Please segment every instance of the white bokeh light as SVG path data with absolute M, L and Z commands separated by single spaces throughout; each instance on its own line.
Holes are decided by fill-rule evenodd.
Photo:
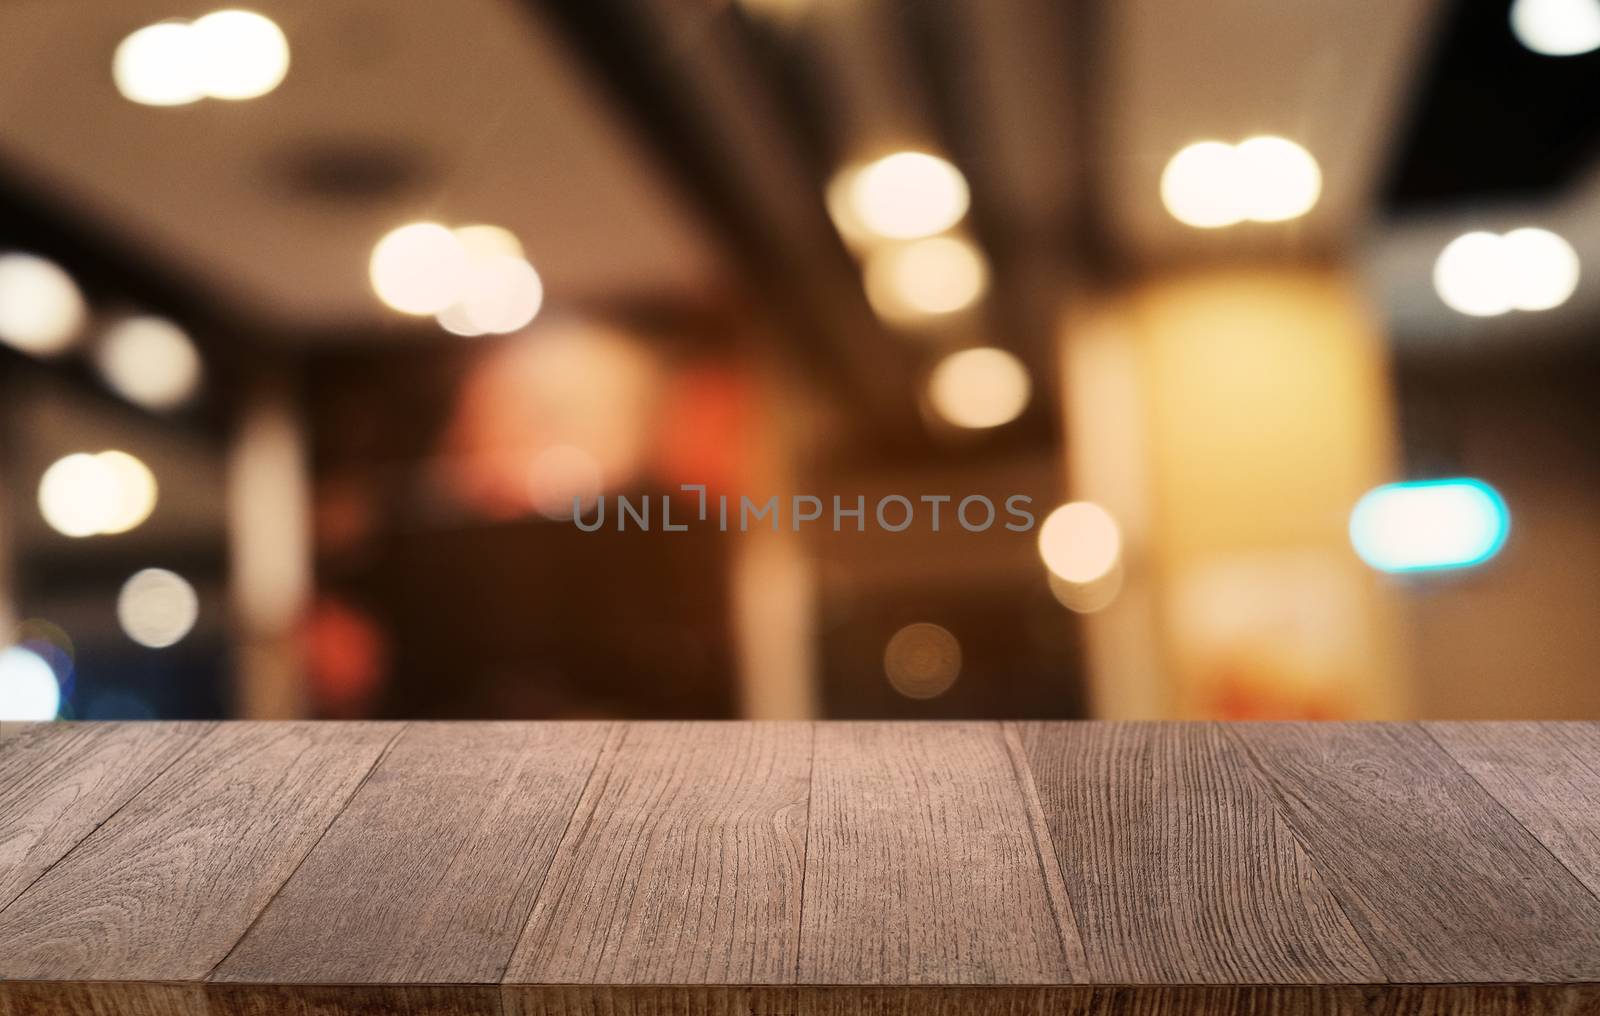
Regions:
M 1580 272 L 1579 259 L 1574 249 L 1560 236 L 1547 230 L 1529 227 L 1510 231 L 1501 238 L 1502 254 L 1509 275 L 1507 281 L 1513 308 L 1525 311 L 1538 311 L 1551 309 L 1565 303 L 1576 289 Z
M 117 600 L 117 618 L 124 632 L 131 640 L 147 648 L 166 648 L 182 640 L 193 628 L 198 617 L 199 603 L 193 587 L 176 573 L 161 568 L 149 568 L 136 573 L 123 585 Z
M 1245 140 L 1235 147 L 1234 154 L 1245 195 L 1245 214 L 1251 220 L 1261 222 L 1287 221 L 1303 215 L 1315 205 L 1321 190 L 1321 172 L 1315 160 L 1302 146 L 1283 138 L 1272 136 L 1257 136 Z
M 1587 53 L 1600 48 L 1600 0 L 1515 0 L 1510 11 L 1510 22 L 1514 35 L 1529 50 L 1546 56 L 1571 56 Z
M 112 78 L 119 92 L 129 101 L 149 106 L 181 106 L 209 97 L 224 100 L 252 99 L 270 93 L 285 79 L 289 66 L 289 44 L 281 29 L 269 18 L 249 10 L 225 9 L 207 14 L 194 21 L 171 20 L 149 25 L 130 34 L 119 44 L 112 61 Z
M 1570 298 L 1579 283 L 1580 265 L 1576 252 L 1563 238 L 1545 229 L 1519 228 L 1502 235 L 1478 230 L 1459 236 L 1444 247 L 1434 264 L 1433 281 L 1437 294 L 1446 305 L 1460 313 L 1480 317 L 1498 316 L 1512 310 L 1539 311 L 1555 308 Z
M 105 331 L 95 352 L 96 368 L 109 387 L 128 400 L 149 409 L 159 411 L 175 408 L 191 399 L 199 386 L 202 370 L 199 356 L 187 334 L 173 322 L 154 316 L 136 316 L 116 322 Z
M 867 296 L 874 310 L 885 319 L 903 321 L 953 313 L 969 307 L 983 295 L 988 286 L 988 267 L 983 255 L 970 242 L 958 237 L 947 236 L 885 246 L 873 252 L 865 264 L 865 283 Z
M 151 106 L 177 106 L 194 102 L 205 96 L 201 72 L 201 61 L 190 22 L 168 21 L 147 26 L 132 33 L 121 42 L 113 56 L 112 77 L 118 90 L 128 101 Z
M 468 255 L 459 238 L 444 226 L 429 222 L 418 222 L 396 228 L 380 239 L 373 249 L 369 265 L 370 280 L 377 296 L 388 306 L 403 313 L 415 315 L 437 314 L 457 302 L 465 291 L 469 265 Z
M 880 239 L 903 240 L 932 236 L 953 227 L 966 214 L 970 199 L 968 186 L 962 173 L 944 158 L 920 152 L 897 152 L 860 167 L 847 169 L 840 176 L 836 190 L 845 207 L 834 210 L 836 219 L 843 217 L 849 221 L 840 223 L 843 232 L 864 232 Z
M 1199 228 L 1219 228 L 1241 222 L 1245 216 L 1243 198 L 1239 191 L 1241 182 L 1235 170 L 1234 148 L 1220 141 L 1202 141 L 1183 148 L 1166 165 L 1161 180 L 1161 197 L 1169 213 L 1185 224 Z
M 0 721 L 31 722 L 54 720 L 60 712 L 61 690 L 54 670 L 46 660 L 23 646 L 0 649 Z
M 1321 171 L 1314 157 L 1302 146 L 1279 136 L 1259 135 L 1233 145 L 1211 139 L 1186 146 L 1170 159 L 1161 175 L 1160 190 L 1163 204 L 1174 218 L 1195 228 L 1212 229 L 1230 226 L 1246 220 L 1266 223 L 1287 221 L 1302 216 L 1313 208 L 1321 194 Z
M 1087 584 L 1099 580 L 1110 574 L 1119 562 L 1122 548 L 1121 532 L 1114 518 L 1103 508 L 1091 502 L 1073 502 L 1056 508 L 1046 517 L 1039 530 L 1038 545 L 1042 560 L 1051 573 L 1068 583 Z
M 124 452 L 112 450 L 96 454 L 76 453 L 60 458 L 48 468 L 40 479 L 38 503 L 42 516 L 51 527 L 64 535 L 75 538 L 122 533 L 135 528 L 148 518 L 157 503 L 158 489 L 154 476 L 140 460 Z
M 287 75 L 290 59 L 288 41 L 279 27 L 269 18 L 250 11 L 230 9 L 213 12 L 198 19 L 190 26 L 191 44 L 194 48 L 200 87 L 207 97 L 226 100 L 241 100 L 259 97 L 275 89 Z
M 42 356 L 57 354 L 69 348 L 81 332 L 87 316 L 86 304 L 78 287 L 69 274 L 53 262 L 30 254 L 0 253 L 0 341 L 28 354 Z
M 1026 407 L 1031 394 L 1031 382 L 1027 369 L 1017 357 L 999 348 L 983 347 L 959 351 L 948 356 L 935 367 L 929 381 L 929 399 L 936 412 L 948 422 L 964 428 L 987 428 L 1002 425 L 1016 418 Z

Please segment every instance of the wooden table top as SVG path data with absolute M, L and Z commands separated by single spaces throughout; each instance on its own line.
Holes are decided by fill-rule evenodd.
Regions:
M 369 723 L 45 724 L 0 742 L 0 1013 L 610 1013 L 647 1014 L 1270 1012 L 1600 1012 L 1600 724 L 618 723 Z

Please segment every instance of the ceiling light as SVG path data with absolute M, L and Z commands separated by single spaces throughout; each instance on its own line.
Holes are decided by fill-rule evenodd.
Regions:
M 158 489 L 154 476 L 140 460 L 126 453 L 112 450 L 97 454 L 77 453 L 66 456 L 53 463 L 41 477 L 38 493 L 38 504 L 43 518 L 54 529 L 64 535 L 75 538 L 127 532 L 147 519 L 157 503 Z
M 930 378 L 929 395 L 933 408 L 948 422 L 964 428 L 986 428 L 1002 425 L 1016 418 L 1027 405 L 1031 392 L 1031 383 L 1027 369 L 1017 357 L 999 348 L 984 347 L 960 351 L 948 356 L 936 366 Z
M 254 12 L 231 9 L 213 12 L 198 19 L 189 27 L 200 85 L 205 95 L 217 99 L 238 100 L 255 98 L 273 91 L 286 77 L 290 59 L 288 42 L 278 25 L 270 19 Z
M 1163 171 L 1160 188 L 1163 204 L 1176 220 L 1198 228 L 1222 228 L 1242 221 L 1279 222 L 1299 217 L 1313 208 L 1321 193 L 1321 172 L 1315 159 L 1301 146 L 1282 137 L 1263 135 L 1249 138 L 1235 146 L 1212 140 L 1190 144 L 1174 155 Z
M 1510 11 L 1510 23 L 1516 37 L 1529 50 L 1546 56 L 1572 56 L 1590 52 L 1600 48 L 1600 0 L 1515 0 Z
M 141 646 L 157 649 L 171 646 L 182 640 L 193 628 L 198 616 L 199 601 L 194 589 L 185 579 L 173 572 L 158 568 L 147 568 L 130 577 L 119 592 L 116 608 L 118 622 L 127 636 Z
M 412 315 L 436 314 L 458 301 L 465 290 L 468 268 L 468 256 L 460 240 L 448 229 L 436 223 L 421 222 L 405 225 L 389 232 L 374 246 L 369 265 L 370 280 L 379 299 L 395 310 Z
M 520 330 L 536 317 L 543 304 L 543 284 L 538 274 L 522 255 L 522 246 L 513 233 L 493 225 L 472 225 L 453 230 L 467 257 L 466 278 L 458 300 L 437 314 L 437 320 L 446 330 L 459 335 L 505 334 Z
M 909 320 L 952 313 L 972 305 L 987 290 L 988 268 L 983 256 L 970 242 L 958 237 L 937 237 L 879 248 L 869 256 L 865 270 L 865 284 L 869 302 L 882 317 L 892 320 Z
M 0 721 L 31 722 L 55 720 L 60 708 L 60 687 L 53 669 L 45 659 L 25 647 L 15 646 L 0 650 Z
M 1483 230 L 1466 233 L 1447 244 L 1435 262 L 1433 279 L 1436 291 L 1446 305 L 1463 314 L 1482 317 L 1501 315 L 1511 310 L 1538 311 L 1554 308 L 1565 302 L 1577 288 L 1580 270 L 1578 255 L 1564 239 L 1548 230 L 1524 227 L 1500 236 Z
M 840 176 L 841 194 L 849 217 L 864 231 L 883 239 L 915 239 L 941 233 L 959 222 L 969 207 L 969 190 L 964 176 L 950 163 L 940 157 L 920 152 L 905 151 L 891 154 L 861 167 L 848 169 Z
M 167 21 L 141 28 L 125 38 L 115 51 L 112 68 L 113 80 L 119 92 L 128 100 L 139 104 L 155 106 L 176 106 L 195 102 L 205 95 L 200 70 L 200 55 L 196 49 L 190 23 L 182 21 Z
M 126 399 L 148 409 L 159 411 L 175 408 L 192 398 L 199 385 L 202 370 L 200 360 L 192 342 L 184 331 L 172 322 L 158 317 L 140 316 L 123 319 L 106 330 L 95 352 L 96 367 L 107 384 Z
M 31 355 L 50 355 L 65 351 L 77 337 L 87 317 L 87 310 L 82 294 L 69 274 L 53 262 L 30 254 L 0 253 L 0 341 Z

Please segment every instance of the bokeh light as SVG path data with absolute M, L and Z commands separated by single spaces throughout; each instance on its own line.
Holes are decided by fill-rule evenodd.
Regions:
M 1538 311 L 1551 309 L 1564 303 L 1576 289 L 1580 275 L 1579 257 L 1570 245 L 1557 234 L 1538 228 L 1520 228 L 1503 235 L 1478 230 L 1461 235 L 1446 245 L 1435 262 L 1433 280 L 1436 292 L 1446 305 L 1464 315 L 1484 317 L 1501 315 L 1513 310 Z
M 941 157 L 919 152 L 905 151 L 891 154 L 863 166 L 848 168 L 841 173 L 832 191 L 835 218 L 843 233 L 865 233 L 881 239 L 902 240 L 928 237 L 951 228 L 966 214 L 970 199 L 967 181 L 957 168 Z
M 919 622 L 901 628 L 889 639 L 884 652 L 883 664 L 886 677 L 893 688 L 907 698 L 928 699 L 941 695 L 953 685 L 960 673 L 962 662 L 962 654 L 959 642 L 951 632 L 935 623 Z
M 1547 230 L 1536 228 L 1518 228 L 1507 233 L 1501 238 L 1502 254 L 1507 270 L 1507 284 L 1512 307 L 1524 311 L 1539 311 L 1551 309 L 1565 303 L 1576 289 L 1579 280 L 1580 266 L 1576 251 L 1560 236 Z
M 1546 56 L 1569 56 L 1587 53 L 1600 48 L 1600 0 L 1515 0 L 1510 9 L 1510 24 L 1517 39 L 1529 50 Z
M 200 70 L 200 58 L 194 43 L 191 24 L 183 21 L 166 21 L 141 28 L 128 36 L 120 43 L 113 56 L 112 73 L 114 83 L 123 97 L 134 103 L 153 106 L 176 106 L 195 102 L 205 95 Z
M 458 301 L 465 292 L 470 260 L 461 241 L 452 231 L 437 223 L 417 222 L 396 228 L 380 239 L 373 249 L 369 265 L 370 280 L 379 299 L 393 309 L 411 315 L 435 315 Z
M 105 331 L 95 352 L 96 366 L 107 385 L 129 401 L 152 410 L 161 411 L 176 408 L 192 398 L 199 386 L 202 370 L 199 356 L 187 334 L 170 320 L 152 316 L 138 316 L 120 320 Z
M 603 492 L 603 474 L 599 463 L 592 454 L 574 445 L 560 444 L 542 450 L 531 461 L 529 473 L 529 493 L 532 504 L 539 513 L 554 520 L 572 518 L 575 501 L 581 511 L 587 511 Z
M 125 634 L 135 643 L 148 648 L 166 648 L 182 640 L 192 629 L 198 617 L 198 598 L 192 586 L 176 573 L 161 568 L 148 568 L 136 573 L 125 582 L 118 596 L 116 610 L 118 621 Z
M 1039 527 L 1038 544 L 1041 558 L 1051 573 L 1064 581 L 1081 585 L 1099 581 L 1117 567 L 1122 551 L 1121 531 L 1114 518 L 1102 507 L 1091 502 L 1072 502 L 1054 509 Z
M 1002 425 L 1016 418 L 1027 406 L 1031 393 L 1031 383 L 1028 371 L 1019 359 L 1007 351 L 990 346 L 958 351 L 946 357 L 933 370 L 929 385 L 929 399 L 936 412 L 947 421 L 963 428 L 986 428 Z
M 251 11 L 231 9 L 213 12 L 198 19 L 190 26 L 191 42 L 197 57 L 196 64 L 204 94 L 212 98 L 228 100 L 246 100 L 264 95 L 275 89 L 286 77 L 290 60 L 288 41 L 277 24 L 267 17 Z
M 70 347 L 81 331 L 87 316 L 86 305 L 79 288 L 67 272 L 51 261 L 29 254 L 12 252 L 0 255 L 0 341 L 30 355 L 45 356 L 59 353 Z
M 212 12 L 192 22 L 170 20 L 140 28 L 121 41 L 113 57 L 111 76 L 120 93 L 131 102 L 154 106 L 187 105 L 205 97 L 227 100 L 253 99 L 274 90 L 286 76 L 289 65 L 289 45 L 281 29 L 270 19 L 250 11 L 231 9 Z
M 889 320 L 908 321 L 952 313 L 967 308 L 983 295 L 988 285 L 988 268 L 983 256 L 970 242 L 958 237 L 937 237 L 903 244 L 883 246 L 871 254 L 866 264 L 865 283 L 869 301 L 878 314 Z
M 1383 572 L 1407 572 L 1468 567 L 1487 561 L 1500 551 L 1510 530 L 1510 514 L 1502 498 L 1491 486 L 1477 479 L 1464 478 L 1388 484 L 1365 494 L 1352 511 L 1349 526 L 1350 542 L 1359 556 L 1370 566 Z
M 57 460 L 42 475 L 38 491 L 38 502 L 42 516 L 51 527 L 64 535 L 75 538 L 122 533 L 135 528 L 148 518 L 157 503 L 158 489 L 154 476 L 141 460 L 124 452 L 113 450 L 96 454 L 75 453 Z
M 543 283 L 531 265 L 520 256 L 508 254 L 470 257 L 466 284 L 460 299 L 437 315 L 441 326 L 455 334 L 466 336 L 510 333 L 525 327 L 537 316 L 543 301 Z
M 1256 222 L 1278 222 L 1293 219 L 1305 214 L 1315 205 L 1321 190 L 1321 172 L 1316 160 L 1301 146 L 1284 138 L 1272 136 L 1259 136 L 1245 139 L 1233 151 L 1245 199 L 1245 216 Z
M 61 707 L 61 691 L 54 671 L 48 662 L 35 652 L 18 645 L 0 650 L 0 721 L 46 721 L 55 719 Z
M 1170 159 L 1163 172 L 1160 186 L 1162 202 L 1174 219 L 1197 228 L 1220 228 L 1244 221 L 1277 222 L 1298 218 L 1315 206 L 1321 192 L 1321 172 L 1315 158 L 1301 146 L 1282 137 L 1265 135 L 1248 138 L 1236 146 L 1212 139 L 1188 145 Z

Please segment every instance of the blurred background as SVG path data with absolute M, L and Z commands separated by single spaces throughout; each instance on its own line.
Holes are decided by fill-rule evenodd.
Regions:
M 0 7 L 0 720 L 267 717 L 615 717 L 1600 718 L 1600 0 L 1363 0 L 1318 4 L 1230 0 L 263 0 L 244 11 L 181 0 L 13 0 Z M 646 495 L 694 512 L 689 483 L 732 497 L 1030 496 L 1032 531 L 854 527 L 579 531 L 572 504 Z

